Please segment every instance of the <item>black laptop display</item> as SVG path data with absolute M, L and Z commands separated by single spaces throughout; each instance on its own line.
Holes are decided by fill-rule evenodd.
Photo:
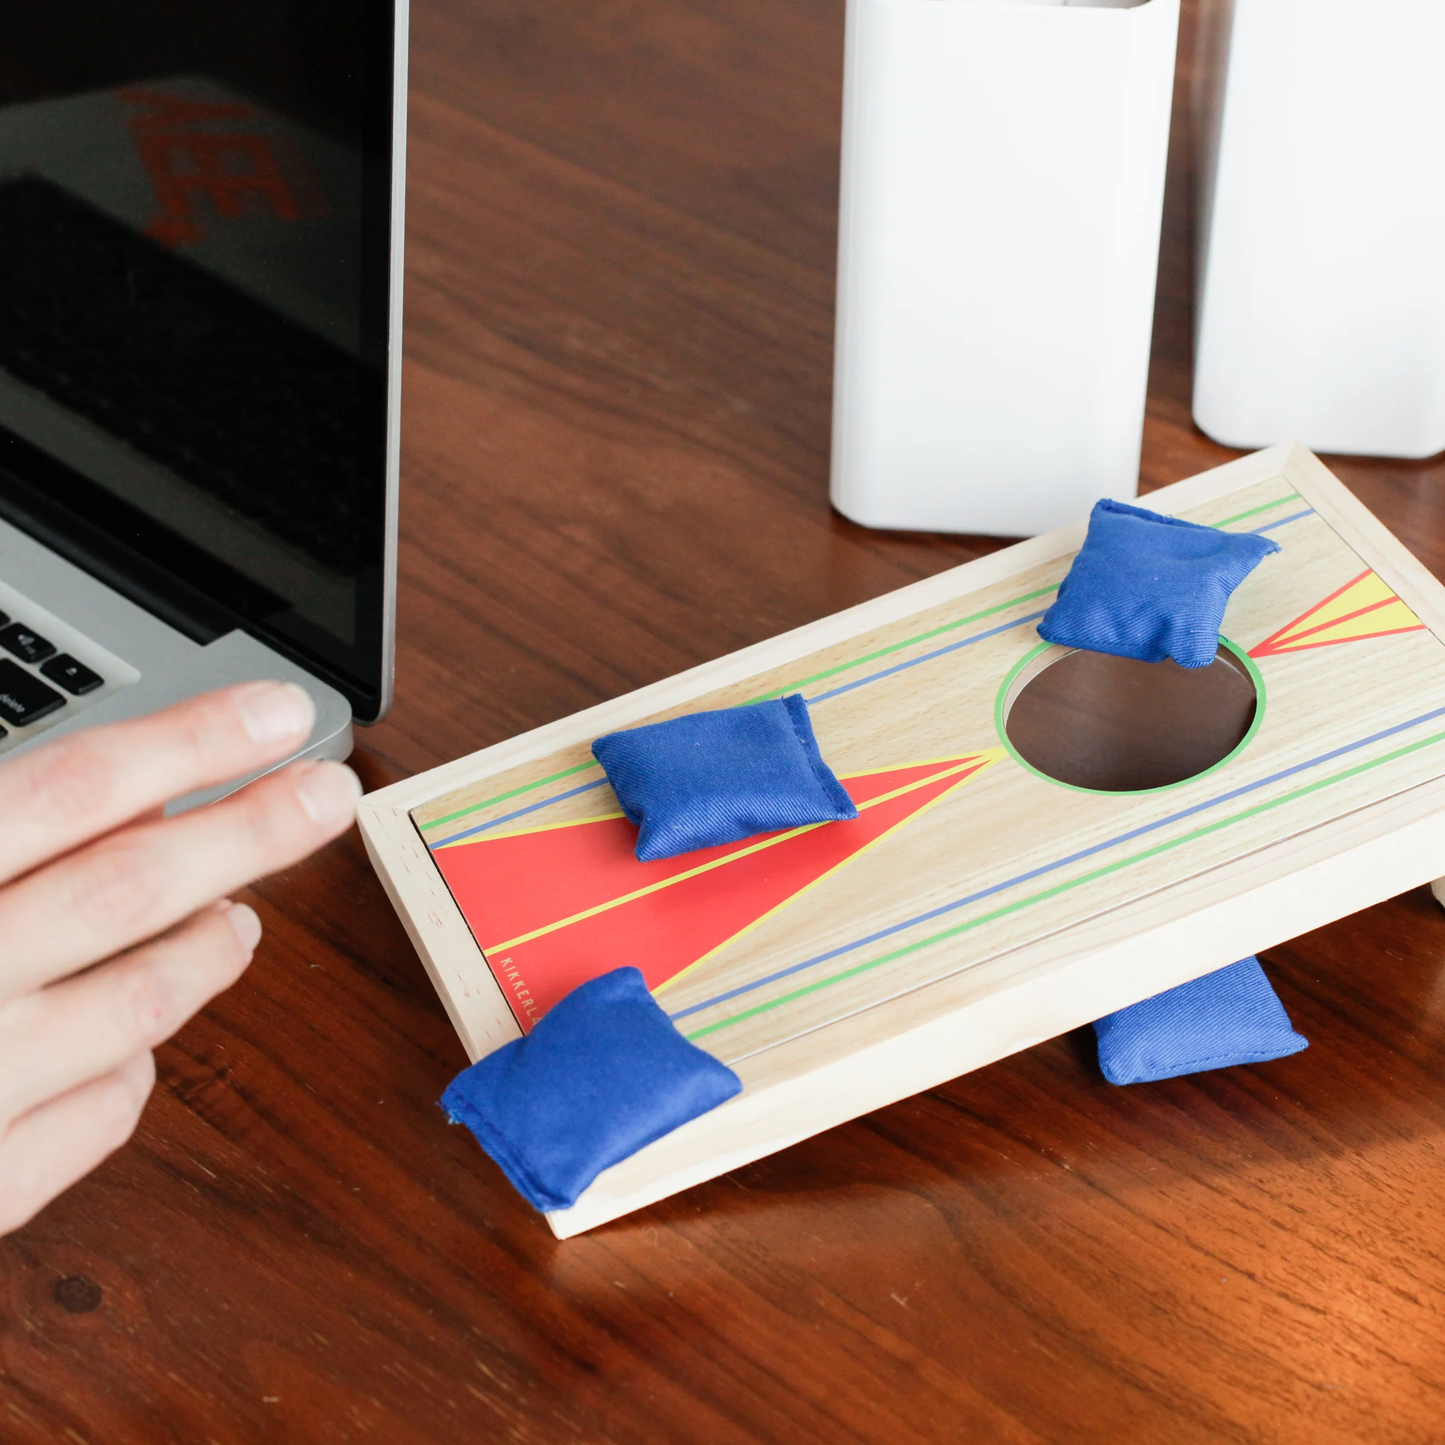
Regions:
M 394 529 L 395 357 L 391 354 L 394 7 L 371 0 L 215 0 L 183 7 L 157 0 L 54 0 L 7 9 L 0 21 L 0 515 L 201 643 L 240 627 L 342 691 L 361 721 L 378 717 L 390 692 L 389 555 Z

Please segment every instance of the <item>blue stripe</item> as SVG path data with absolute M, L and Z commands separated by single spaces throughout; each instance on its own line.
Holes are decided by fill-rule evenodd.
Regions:
M 807 699 L 810 705 L 834 698 L 847 692 L 937 658 L 979 641 L 1030 622 L 1035 622 L 1045 615 L 1045 609 L 993 628 L 899 664 L 895 665 Z M 1314 509 L 1310 508 L 1255 529 L 1246 534 L 1258 535 L 1315 513 Z
M 895 665 L 826 692 L 807 699 L 810 706 L 945 655 L 977 642 L 1011 629 L 1042 618 L 1045 614 L 1043 610 L 989 629 L 915 658 Z
M 916 658 L 881 671 L 809 699 L 811 705 L 904 670 L 1015 627 L 1037 620 L 1045 614 L 1041 611 L 990 629 Z M 606 778 L 564 792 L 430 844 L 433 850 L 487 831 L 563 800 L 604 785 Z
M 985 639 L 1038 620 L 1044 616 L 1045 609 L 997 626 L 806 699 L 810 706 L 839 696 L 853 690 L 933 660 Z M 603 785 L 604 779 L 562 793 L 438 841 L 429 845 L 435 849 L 490 830 L 555 803 Z M 1258 534 L 1314 513 L 1312 508 L 1254 530 Z
M 603 786 L 608 781 L 604 778 L 567 791 L 542 801 L 527 806 L 429 845 L 434 850 L 454 842 L 495 828 L 505 823 L 532 813 L 557 802 Z
M 676 1021 L 922 924 L 1175 823 L 1445 715 L 1442 707 L 1275 773 L 1068 855 L 852 942 L 785 968 L 670 1015 Z
M 1251 529 L 1245 534 L 1259 535 L 1285 525 L 1301 518 L 1315 514 L 1315 509 L 1309 508 L 1255 529 Z

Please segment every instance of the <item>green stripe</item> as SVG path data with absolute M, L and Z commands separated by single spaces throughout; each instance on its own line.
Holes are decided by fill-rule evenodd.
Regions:
M 1444 740 L 1442 732 L 1315 782 L 1074 878 L 848 969 L 685 1035 L 692 1041 L 888 963 L 1055 896 L 1269 810 Z
M 584 770 L 599 765 L 593 760 L 582 763 L 492 797 L 427 823 L 418 825 L 423 832 L 456 820 L 500 802 L 508 800 Z
M 1053 584 L 951 622 L 847 662 L 747 700 L 747 705 L 771 699 L 866 664 L 930 639 L 1055 591 L 1058 584 Z
M 764 701 L 829 678 L 1008 609 L 1056 590 L 1057 584 L 1023 595 L 865 655 L 859 658 L 804 678 L 747 700 L 749 704 Z M 1223 527 L 1301 498 L 1296 491 L 1224 519 L 1213 526 Z
M 1049 586 L 1026 594 L 936 628 L 809 677 L 747 700 L 748 704 L 764 701 L 862 665 L 1056 590 L 1056 586 Z M 592 760 L 487 799 L 419 826 L 423 831 L 430 830 L 567 777 L 597 764 Z
M 762 702 L 848 671 L 1055 591 L 1056 585 L 1036 590 L 914 636 L 863 656 L 749 699 L 746 704 Z M 588 761 L 487 799 L 419 826 L 422 831 L 430 830 L 575 774 L 597 764 Z M 1297 492 L 1226 519 L 1214 525 L 1222 527 L 1299 498 Z
M 1300 495 L 1295 491 L 1286 496 L 1250 509 L 1213 524 L 1216 528 L 1225 526 L 1300 499 Z

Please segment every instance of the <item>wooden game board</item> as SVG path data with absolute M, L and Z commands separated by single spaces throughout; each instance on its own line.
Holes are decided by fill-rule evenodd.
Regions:
M 1445 591 L 1308 451 L 1277 447 L 1151 495 L 1149 506 L 1227 530 L 1258 531 L 1282 544 L 1233 594 L 1223 636 L 1259 694 L 1254 724 L 1238 748 L 1209 771 L 1162 789 L 1112 794 L 1067 787 L 1032 769 L 1014 750 L 1003 727 L 1012 696 L 1063 650 L 1041 643 L 1035 630 L 1084 535 L 1082 521 L 385 789 L 363 800 L 362 827 L 374 861 L 473 1059 L 516 1036 L 580 981 L 634 963 L 682 1032 L 741 1074 L 744 1093 L 606 1172 L 571 1210 L 548 1216 L 558 1235 L 572 1234 L 825 1128 L 1073 1027 L 1445 872 Z M 593 738 L 615 728 L 792 693 L 806 697 L 823 755 L 860 805 L 857 821 L 787 831 L 647 865 L 632 857 L 634 835 L 589 751 Z

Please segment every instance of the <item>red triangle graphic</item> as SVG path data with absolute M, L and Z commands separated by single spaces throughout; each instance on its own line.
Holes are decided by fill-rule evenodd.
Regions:
M 993 762 L 999 754 L 990 752 L 841 779 L 861 810 L 856 820 L 769 834 L 652 863 L 640 863 L 634 856 L 637 829 L 623 818 L 603 819 L 438 848 L 433 857 L 524 1029 L 580 983 L 627 963 L 639 967 L 654 990 Z

